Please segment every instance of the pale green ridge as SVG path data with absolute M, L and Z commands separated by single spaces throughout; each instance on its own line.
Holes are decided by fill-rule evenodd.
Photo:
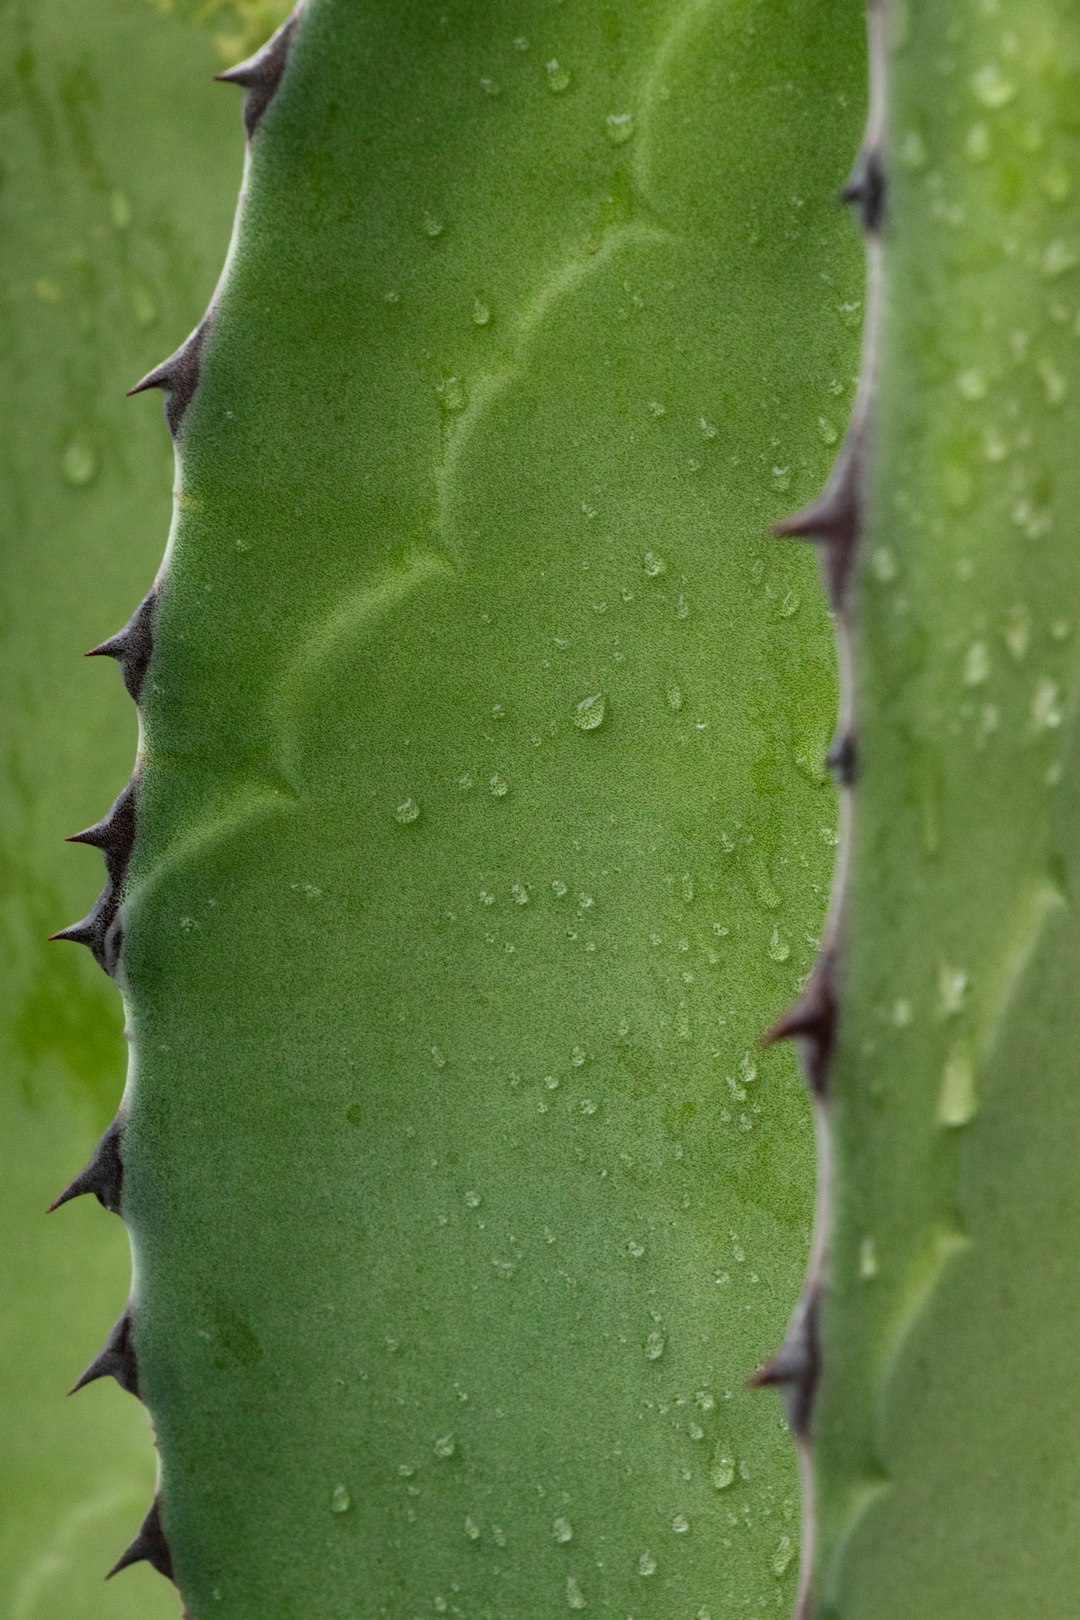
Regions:
M 814 1186 L 809 1108 L 789 1050 L 759 1051 L 757 1036 L 796 991 L 816 951 L 834 854 L 835 802 L 820 765 L 835 713 L 832 638 L 809 549 L 768 540 L 768 524 L 820 485 L 851 404 L 860 314 L 861 252 L 835 197 L 862 118 L 862 19 L 839 2 L 782 17 L 771 4 L 355 4 L 313 0 L 282 86 L 256 135 L 240 232 L 182 431 L 178 502 L 144 706 L 146 752 L 122 964 L 135 1041 L 124 1199 L 137 1260 L 136 1352 L 161 1451 L 164 1526 L 192 1620 L 315 1620 L 358 1615 L 722 1617 L 791 1607 L 800 1513 L 793 1448 L 774 1399 L 743 1386 L 780 1337 L 805 1265 Z
M 67 1402 L 64 1393 L 98 1348 L 127 1295 L 130 1265 L 124 1227 L 90 1200 L 45 1219 L 45 1207 L 85 1160 L 121 1094 L 126 1056 L 119 999 L 87 955 L 45 937 L 86 911 L 101 882 L 99 856 L 63 848 L 62 838 L 101 816 L 130 773 L 136 730 L 132 708 L 111 665 L 81 665 L 81 652 L 123 623 L 158 563 L 172 477 L 159 424 L 124 399 L 124 390 L 162 351 L 172 332 L 197 318 L 215 278 L 239 174 L 234 109 L 209 77 L 222 65 L 213 32 L 129 0 L 102 0 L 87 8 L 62 0 L 0 5 L 3 259 L 0 280 L 5 386 L 0 425 L 3 710 L 2 852 L 0 1206 L 0 1613 L 8 1620 L 165 1620 L 180 1613 L 176 1593 L 146 1568 L 105 1589 L 102 1578 L 142 1516 L 155 1477 L 147 1414 L 110 1383 Z
M 1080 25 L 1074 6 L 1041 0 L 1021 10 L 970 1 L 897 6 L 889 62 L 888 203 L 871 511 L 859 569 L 859 761 L 834 1107 L 837 1182 L 816 1439 L 818 1620 L 1042 1620 L 1075 1612 L 1080 1572 L 1077 1487 L 1080 1184 L 1075 1163 L 1080 1117 L 1075 1058 L 1080 954 L 1074 898 L 1080 785 L 1076 763 L 1080 473 L 1075 452 L 1080 381 Z

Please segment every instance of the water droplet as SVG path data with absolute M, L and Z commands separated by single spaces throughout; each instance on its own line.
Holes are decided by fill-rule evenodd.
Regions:
M 938 981 L 939 999 L 941 1015 L 946 1018 L 955 1016 L 962 1010 L 969 986 L 969 977 L 966 970 L 944 964 L 939 968 Z
M 437 1044 L 433 1044 L 430 1048 L 430 1053 L 435 1067 L 440 1070 L 446 1067 L 447 1060 L 442 1050 Z
M 511 887 L 511 894 L 516 903 L 521 906 L 528 905 L 530 897 L 529 890 L 524 883 L 517 881 Z
M 898 151 L 899 159 L 902 166 L 910 172 L 918 172 L 925 168 L 928 162 L 928 153 L 921 133 L 916 129 L 910 129 L 901 136 Z
M 566 1584 L 566 1594 L 567 1606 L 572 1610 L 579 1611 L 587 1608 L 587 1601 L 577 1581 L 573 1576 L 568 1576 Z
M 986 397 L 988 390 L 988 381 L 984 372 L 979 367 L 971 367 L 958 374 L 956 381 L 956 386 L 963 397 L 973 402 L 980 401 Z
M 474 300 L 472 314 L 473 323 L 479 327 L 485 327 L 490 323 L 491 317 L 490 306 L 478 295 Z
M 606 716 L 607 702 L 605 694 L 597 692 L 581 699 L 575 706 L 573 713 L 574 724 L 579 730 L 590 731 L 600 728 Z
M 980 685 L 990 677 L 990 659 L 987 644 L 983 641 L 975 641 L 969 646 L 964 660 L 963 675 L 964 684 L 970 687 Z
M 684 698 L 681 688 L 676 685 L 672 685 L 668 687 L 666 695 L 668 704 L 672 711 L 678 712 L 683 708 Z
M 771 960 L 778 963 L 785 963 L 790 956 L 791 950 L 790 943 L 779 933 L 778 929 L 773 929 L 768 948 L 768 954 Z
M 499 798 L 505 797 L 509 791 L 509 787 L 506 781 L 499 773 L 495 773 L 490 777 L 489 786 L 492 796 Z
M 644 570 L 648 576 L 654 578 L 662 576 L 667 571 L 667 563 L 663 557 L 652 551 L 646 551 L 643 558 L 643 564 Z
M 712 1485 L 718 1490 L 725 1490 L 731 1486 L 734 1481 L 736 1472 L 736 1463 L 734 1457 L 725 1453 L 722 1446 L 718 1445 L 714 1454 L 710 1469 L 710 1477 Z
M 473 1209 L 480 1207 L 482 1200 L 482 1196 L 475 1190 L 468 1190 L 464 1196 L 464 1203 L 468 1208 Z
M 402 824 L 408 824 L 413 823 L 419 819 L 421 813 L 419 805 L 411 798 L 407 798 L 396 807 L 394 814 L 397 821 Z
M 570 88 L 572 84 L 572 74 L 555 58 L 546 63 L 545 67 L 548 89 L 555 94 L 561 94 Z
M 878 1275 L 878 1265 L 875 1242 L 872 1236 L 865 1236 L 860 1243 L 858 1268 L 860 1278 L 867 1281 L 872 1280 Z
M 336 1514 L 346 1513 L 351 1505 L 351 1496 L 347 1487 L 343 1484 L 338 1484 L 333 1489 L 330 1500 L 330 1510 Z
M 1017 92 L 1015 84 L 1004 77 L 999 66 L 995 63 L 988 63 L 977 71 L 972 77 L 971 84 L 976 97 L 981 104 L 992 110 L 999 110 L 1011 102 L 1015 97 Z
M 65 481 L 75 487 L 86 487 L 93 481 L 98 469 L 98 458 L 96 452 L 84 439 L 75 438 L 64 449 L 61 459 L 61 472 Z
M 479 1525 L 471 1515 L 466 1515 L 464 1521 L 464 1530 L 466 1535 L 470 1540 L 475 1541 L 479 1539 L 481 1534 Z
M 718 429 L 712 421 L 703 416 L 699 420 L 699 426 L 703 437 L 708 440 L 715 440 L 718 435 Z
M 1065 399 L 1068 389 L 1067 379 L 1053 364 L 1048 357 L 1041 357 L 1036 364 L 1036 369 L 1043 383 L 1047 402 L 1052 407 L 1059 406 Z
M 627 1254 L 636 1259 L 644 1257 L 646 1253 L 646 1246 L 636 1239 L 628 1239 L 625 1246 Z
M 875 575 L 881 583 L 892 583 L 897 577 L 898 569 L 895 557 L 892 551 L 886 546 L 877 547 L 872 556 L 872 564 Z
M 444 1460 L 451 1458 L 456 1452 L 456 1437 L 452 1432 L 437 1437 L 433 1446 L 434 1455 L 439 1459 Z
M 793 590 L 787 590 L 779 605 L 778 612 L 781 618 L 791 618 L 797 613 L 801 605 L 801 596 Z
M 125 230 L 130 226 L 132 215 L 130 200 L 124 192 L 117 190 L 110 196 L 110 212 L 113 224 L 118 230 Z
M 1033 722 L 1038 729 L 1053 729 L 1061 726 L 1062 716 L 1059 685 L 1054 680 L 1045 677 L 1039 681 L 1032 700 L 1031 711 Z
M 1053 240 L 1047 246 L 1043 255 L 1042 265 L 1043 275 L 1052 280 L 1080 266 L 1080 253 L 1072 246 L 1060 240 Z
M 823 416 L 819 416 L 818 421 L 819 433 L 823 443 L 827 446 L 834 446 L 839 440 L 839 430 L 830 420 Z
M 659 1360 L 665 1352 L 667 1340 L 664 1331 L 658 1327 L 651 1330 L 647 1335 L 644 1346 L 646 1358 L 651 1361 Z
M 572 1065 L 576 1068 L 580 1068 L 584 1066 L 587 1061 L 587 1052 L 579 1045 L 574 1045 L 571 1050 L 570 1060 Z
M 672 1529 L 675 1534 L 682 1535 L 687 1533 L 690 1528 L 690 1523 L 688 1517 L 682 1513 L 677 1513 L 672 1520 Z
M 657 1567 L 657 1561 L 655 1556 L 647 1550 L 638 1557 L 637 1568 L 638 1574 L 646 1577 L 655 1574 Z
M 794 1545 L 791 1537 L 785 1534 L 781 1536 L 772 1561 L 773 1572 L 778 1577 L 782 1576 L 788 1568 L 794 1556 Z
M 551 889 L 556 899 L 564 898 L 568 892 L 568 887 L 566 883 L 558 879 L 551 881 Z
M 559 1515 L 553 1521 L 552 1533 L 557 1543 L 564 1544 L 569 1543 L 573 1538 L 573 1528 L 567 1516 Z
M 661 402 L 655 399 L 647 402 L 647 409 L 651 415 L 657 418 L 661 418 L 667 415 L 667 407 Z
M 431 240 L 435 240 L 442 236 L 445 230 L 445 223 L 436 216 L 430 213 L 424 213 L 421 222 L 422 233 Z
M 455 376 L 449 376 L 438 384 L 436 390 L 442 409 L 451 414 L 458 414 L 466 409 L 469 401 L 467 391 L 460 379 Z
M 956 1045 L 948 1055 L 943 1071 L 938 1109 L 938 1117 L 943 1125 L 954 1128 L 966 1125 L 975 1114 L 977 1104 L 975 1070 L 969 1053 L 964 1046 Z
M 622 145 L 629 141 L 635 133 L 635 126 L 633 114 L 629 112 L 623 113 L 609 113 L 605 120 L 605 132 L 609 141 L 615 145 Z
M 965 152 L 970 161 L 978 163 L 984 162 L 990 157 L 990 132 L 987 123 L 979 122 L 971 127 L 965 140 Z
M 516 51 L 521 52 L 527 52 L 530 47 L 530 42 L 526 36 L 521 35 L 516 37 L 513 41 L 513 46 Z

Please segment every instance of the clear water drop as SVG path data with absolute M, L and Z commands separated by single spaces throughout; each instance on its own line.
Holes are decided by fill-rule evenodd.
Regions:
M 421 812 L 418 803 L 410 797 L 401 802 L 396 808 L 394 814 L 396 821 L 402 824 L 411 824 L 419 819 Z
M 556 1542 L 560 1544 L 568 1544 L 573 1538 L 573 1529 L 571 1523 L 565 1515 L 558 1515 L 553 1522 L 552 1533 Z
M 650 550 L 644 553 L 643 562 L 644 572 L 653 579 L 661 576 L 667 571 L 667 564 L 664 557 Z
M 710 1477 L 712 1485 L 718 1490 L 725 1490 L 731 1486 L 734 1481 L 736 1472 L 736 1465 L 735 1458 L 724 1451 L 722 1445 L 718 1445 L 714 1454 L 710 1469 Z
M 609 141 L 616 146 L 625 144 L 632 139 L 635 132 L 635 125 L 633 113 L 628 112 L 622 113 L 609 113 L 605 120 L 605 133 Z
M 607 699 L 605 693 L 597 692 L 582 698 L 575 706 L 573 713 L 573 720 L 576 727 L 583 731 L 592 731 L 598 729 L 604 722 L 607 710 Z
M 75 437 L 65 448 L 61 457 L 61 470 L 64 480 L 71 486 L 80 488 L 88 486 L 94 479 L 98 470 L 98 460 L 97 453 L 85 439 Z
M 650 1551 L 646 1550 L 639 1555 L 637 1566 L 638 1575 L 645 1577 L 652 1576 L 657 1570 L 657 1561 L 655 1557 Z
M 450 1432 L 436 1438 L 433 1445 L 434 1456 L 442 1461 L 454 1456 L 456 1449 L 456 1436 Z
M 552 59 L 545 64 L 545 70 L 548 89 L 555 94 L 562 94 L 572 86 L 572 73 L 556 59 Z
M 572 1576 L 568 1576 L 566 1583 L 566 1599 L 568 1608 L 575 1611 L 579 1611 L 587 1608 L 587 1601 L 577 1580 Z
M 347 1487 L 343 1484 L 337 1484 L 333 1489 L 330 1500 L 330 1510 L 337 1515 L 347 1512 L 351 1505 L 351 1496 Z

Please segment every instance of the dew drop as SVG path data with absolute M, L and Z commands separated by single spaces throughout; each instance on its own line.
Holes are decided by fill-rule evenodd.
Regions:
M 442 409 L 450 414 L 459 414 L 466 409 L 469 401 L 467 391 L 460 379 L 455 376 L 451 376 L 442 380 L 437 386 L 436 392 Z
M 964 684 L 971 687 L 984 683 L 990 676 L 990 664 L 989 651 L 986 643 L 980 640 L 971 643 L 965 657 L 963 671 Z
M 61 470 L 64 480 L 74 487 L 86 487 L 93 481 L 98 469 L 98 457 L 93 448 L 83 439 L 75 438 L 67 445 L 62 454 L 61 461 Z
M 572 74 L 557 59 L 552 59 L 545 64 L 545 70 L 548 88 L 553 94 L 560 94 L 568 90 L 572 84 Z
M 675 1534 L 682 1535 L 688 1533 L 690 1526 L 689 1520 L 685 1514 L 679 1513 L 674 1516 L 671 1528 Z
M 972 77 L 971 84 L 977 99 L 981 104 L 991 110 L 998 110 L 1009 104 L 1017 94 L 1016 85 L 1004 77 L 999 66 L 995 63 L 988 63 L 977 71 Z
M 1049 678 L 1043 678 L 1037 685 L 1031 707 L 1032 718 L 1036 727 L 1041 730 L 1058 728 L 1061 724 L 1062 716 L 1059 685 Z
M 579 1611 L 587 1608 L 587 1601 L 578 1582 L 573 1576 L 568 1576 L 566 1584 L 566 1594 L 567 1606 L 572 1610 Z
M 778 963 L 784 963 L 789 959 L 791 951 L 790 943 L 780 934 L 778 929 L 773 929 L 768 946 L 768 955 L 771 960 Z
M 469 1540 L 474 1541 L 479 1540 L 481 1534 L 479 1525 L 471 1515 L 466 1515 L 464 1521 L 464 1531 Z
M 410 797 L 401 802 L 396 808 L 394 814 L 397 821 L 402 824 L 410 824 L 415 822 L 419 819 L 421 812 L 418 803 Z
M 635 126 L 633 114 L 629 112 L 623 113 L 609 113 L 605 120 L 605 133 L 609 141 L 614 145 L 622 145 L 631 140 L 635 132 Z
M 606 695 L 598 691 L 581 699 L 575 706 L 573 713 L 574 724 L 579 730 L 590 731 L 598 729 L 603 723 L 606 715 L 607 703 Z
M 452 1433 L 447 1433 L 436 1438 L 433 1447 L 434 1455 L 441 1460 L 450 1459 L 456 1452 L 456 1436 Z
M 718 1445 L 714 1454 L 710 1469 L 710 1481 L 716 1490 L 727 1490 L 734 1482 L 736 1471 L 736 1465 L 734 1457 L 725 1453 L 722 1446 Z
M 975 1073 L 971 1058 L 965 1047 L 959 1045 L 954 1047 L 947 1057 L 943 1072 L 938 1107 L 938 1117 L 942 1124 L 952 1129 L 966 1125 L 975 1114 L 977 1105 Z
M 336 1514 L 342 1514 L 348 1511 L 351 1505 L 351 1496 L 347 1487 L 343 1484 L 338 1484 L 333 1489 L 330 1500 L 330 1510 Z
M 422 218 L 421 223 L 422 232 L 429 240 L 435 240 L 441 237 L 445 230 L 445 223 L 436 216 L 427 212 Z
M 872 1236 L 865 1236 L 860 1242 L 858 1268 L 860 1278 L 865 1281 L 873 1280 L 878 1274 L 878 1263 L 875 1243 Z
M 499 774 L 495 772 L 490 779 L 489 784 L 490 791 L 492 796 L 498 798 L 505 797 L 509 791 L 509 786 L 505 779 Z
M 645 552 L 643 559 L 644 572 L 653 579 L 661 576 L 667 571 L 667 563 L 661 555 L 650 550 Z
M 638 1557 L 637 1568 L 638 1575 L 646 1577 L 655 1574 L 657 1567 L 657 1561 L 655 1557 L 650 1551 L 646 1550 Z
M 552 1533 L 556 1543 L 567 1544 L 573 1539 L 573 1528 L 567 1516 L 559 1515 L 553 1520 Z
M 785 1534 L 781 1536 L 772 1561 L 773 1572 L 778 1578 L 786 1572 L 794 1556 L 794 1545 L 791 1537 Z
M 956 381 L 957 389 L 964 398 L 973 402 L 978 402 L 986 397 L 988 390 L 988 381 L 984 372 L 979 367 L 971 367 L 958 374 Z
M 839 440 L 839 431 L 833 422 L 823 416 L 819 416 L 818 421 L 819 432 L 822 442 L 827 446 L 834 446 Z
M 644 1347 L 646 1358 L 651 1361 L 659 1360 L 664 1354 L 667 1342 L 665 1333 L 659 1328 L 655 1328 L 647 1334 Z
M 478 295 L 474 300 L 472 314 L 473 323 L 478 327 L 485 327 L 490 323 L 491 313 L 489 305 Z

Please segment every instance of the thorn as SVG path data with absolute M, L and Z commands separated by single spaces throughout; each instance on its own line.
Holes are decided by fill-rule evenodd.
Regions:
M 104 656 L 116 659 L 121 664 L 121 675 L 128 693 L 138 704 L 152 650 L 153 629 L 157 606 L 157 593 L 153 588 L 138 606 L 123 629 L 88 651 L 85 656 L 90 657 Z
M 808 1083 L 815 1097 L 824 1097 L 827 1093 L 829 1069 L 834 1045 L 837 1007 L 834 987 L 835 967 L 834 952 L 826 950 L 819 955 L 806 986 L 801 995 L 760 1038 L 762 1045 L 768 1046 L 786 1039 L 795 1039 L 804 1043 L 801 1054 Z
M 105 1578 L 110 1579 L 123 1570 L 139 1562 L 147 1562 L 159 1573 L 169 1579 L 174 1578 L 171 1554 L 161 1523 L 160 1497 L 156 1496 L 135 1538 L 109 1571 Z
M 861 148 L 857 156 L 851 175 L 839 193 L 842 202 L 852 205 L 857 211 L 863 230 L 868 234 L 876 234 L 883 223 L 886 199 L 886 179 L 879 147 L 875 144 Z
M 291 15 L 260 50 L 235 66 L 214 75 L 217 81 L 240 86 L 246 91 L 243 116 L 248 140 L 253 137 L 280 84 L 287 62 L 293 35 L 299 20 L 301 5 L 297 5 Z
M 85 917 L 70 925 L 47 936 L 49 941 L 68 941 L 85 945 L 97 956 L 102 947 L 103 939 L 97 906 Z
M 104 856 L 108 876 L 116 887 L 120 887 L 131 854 L 135 832 L 136 782 L 133 777 L 114 802 L 106 817 L 89 827 L 68 837 L 68 842 L 90 846 L 101 850 Z
M 818 1294 L 814 1291 L 801 1298 L 792 1317 L 783 1342 L 774 1355 L 746 1381 L 749 1388 L 774 1387 L 781 1396 L 789 1424 L 797 1436 L 805 1438 L 809 1431 L 812 1407 L 820 1370 L 820 1350 L 818 1330 Z
M 860 517 L 861 433 L 849 432 L 822 492 L 817 499 L 774 525 L 773 532 L 777 537 L 801 539 L 820 542 L 824 548 L 823 565 L 833 610 L 839 611 L 842 605 L 858 535 Z
M 101 1137 L 88 1163 L 68 1184 L 49 1207 L 48 1214 L 77 1197 L 86 1194 L 93 1194 L 108 1212 L 120 1214 L 123 1170 L 120 1148 L 121 1126 L 119 1119 L 114 1117 Z
M 119 897 L 110 877 L 89 914 L 71 925 L 48 935 L 49 941 L 69 941 L 86 946 L 106 973 L 113 977 L 119 958 L 122 931 L 119 927 Z
M 152 389 L 163 389 L 166 395 L 164 410 L 166 422 L 173 437 L 177 435 L 184 415 L 197 387 L 200 372 L 201 354 L 208 326 L 208 317 L 204 317 L 179 349 L 139 380 L 127 393 L 128 398 Z
M 129 1305 L 113 1327 L 103 1348 L 89 1364 L 69 1391 L 69 1395 L 75 1394 L 91 1383 L 103 1377 L 112 1377 L 127 1392 L 138 1397 L 138 1372 L 132 1336 L 132 1324 Z
M 851 788 L 855 783 L 857 766 L 857 746 L 853 732 L 846 731 L 834 739 L 830 746 L 825 762 L 838 786 Z

